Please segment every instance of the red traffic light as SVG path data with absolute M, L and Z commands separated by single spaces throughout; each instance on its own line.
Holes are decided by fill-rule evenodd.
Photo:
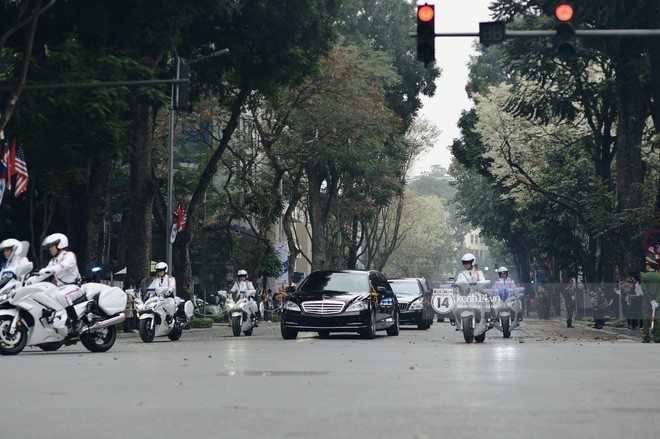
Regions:
M 427 5 L 423 5 L 423 6 L 418 7 L 417 15 L 419 20 L 423 22 L 428 22 L 434 19 L 434 8 L 431 6 Z
M 555 15 L 557 19 L 563 22 L 567 22 L 571 20 L 573 16 L 574 11 L 572 6 L 564 3 L 557 6 L 555 10 Z

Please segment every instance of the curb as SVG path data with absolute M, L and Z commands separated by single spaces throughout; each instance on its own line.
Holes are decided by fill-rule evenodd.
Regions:
M 618 328 L 605 326 L 603 329 L 597 329 L 593 328 L 590 324 L 583 323 L 579 321 L 573 320 L 573 326 L 578 326 L 582 328 L 591 329 L 595 331 L 601 331 L 610 334 L 623 336 L 635 339 L 642 339 L 644 334 L 643 331 L 631 330 L 624 328 Z M 554 319 L 554 320 L 564 322 L 565 324 L 566 320 L 564 319 Z

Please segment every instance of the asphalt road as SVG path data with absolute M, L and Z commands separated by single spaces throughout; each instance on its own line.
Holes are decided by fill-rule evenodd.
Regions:
M 213 329 L 185 331 L 178 343 L 161 337 L 151 344 L 142 343 L 137 334 L 120 334 L 116 344 L 108 353 L 91 354 L 79 344 L 50 353 L 31 348 L 17 356 L 0 358 L 3 379 L 0 394 L 0 421 L 2 437 L 31 438 L 195 437 L 340 438 L 421 438 L 484 435 L 488 437 L 634 437 L 656 433 L 660 427 L 658 368 L 660 364 L 660 347 L 583 328 L 566 331 L 559 322 L 529 320 L 506 341 L 494 328 L 484 344 L 464 344 L 462 335 L 447 323 L 435 323 L 429 330 L 403 329 L 398 337 L 388 337 L 384 332 L 371 341 L 351 335 L 337 335 L 324 340 L 313 334 L 302 334 L 294 341 L 281 340 L 278 324 L 263 323 L 252 337 L 232 337 L 229 326 L 217 325 Z

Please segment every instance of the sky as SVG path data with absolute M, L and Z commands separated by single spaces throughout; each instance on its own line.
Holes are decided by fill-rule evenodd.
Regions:
M 437 89 L 433 98 L 423 97 L 423 106 L 419 113 L 420 117 L 427 119 L 442 131 L 435 145 L 429 152 L 418 157 L 414 164 L 412 174 L 417 175 L 431 169 L 431 165 L 438 164 L 447 168 L 451 161 L 451 153 L 449 147 L 454 139 L 460 136 L 460 132 L 456 125 L 462 110 L 471 108 L 472 104 L 464 91 L 468 76 L 467 64 L 470 56 L 474 54 L 473 44 L 477 41 L 478 37 L 436 37 L 435 43 L 436 53 L 436 63 L 442 70 L 441 78 L 436 80 Z M 434 4 L 436 17 L 435 28 L 436 33 L 451 32 L 478 32 L 479 22 L 491 21 L 488 8 L 492 0 L 469 0 L 455 1 L 439 0 L 435 1 L 429 0 L 428 4 Z M 417 4 L 424 4 L 423 0 Z

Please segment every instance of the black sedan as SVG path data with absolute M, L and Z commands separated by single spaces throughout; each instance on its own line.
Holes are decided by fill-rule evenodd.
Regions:
M 319 336 L 326 337 L 332 332 L 357 332 L 365 338 L 374 338 L 377 330 L 386 330 L 388 335 L 395 336 L 399 334 L 399 312 L 397 299 L 384 275 L 377 271 L 341 270 L 322 270 L 313 272 L 295 289 L 289 290 L 282 308 L 281 331 L 283 339 L 295 339 L 299 331 L 309 331 L 318 332 Z
M 400 316 L 400 324 L 413 324 L 418 326 L 418 328 L 424 330 L 429 328 L 433 321 L 434 312 L 431 307 L 431 292 L 426 290 L 425 285 L 422 283 L 423 279 L 413 278 L 405 278 L 401 279 L 389 279 L 390 284 L 399 302 Z

